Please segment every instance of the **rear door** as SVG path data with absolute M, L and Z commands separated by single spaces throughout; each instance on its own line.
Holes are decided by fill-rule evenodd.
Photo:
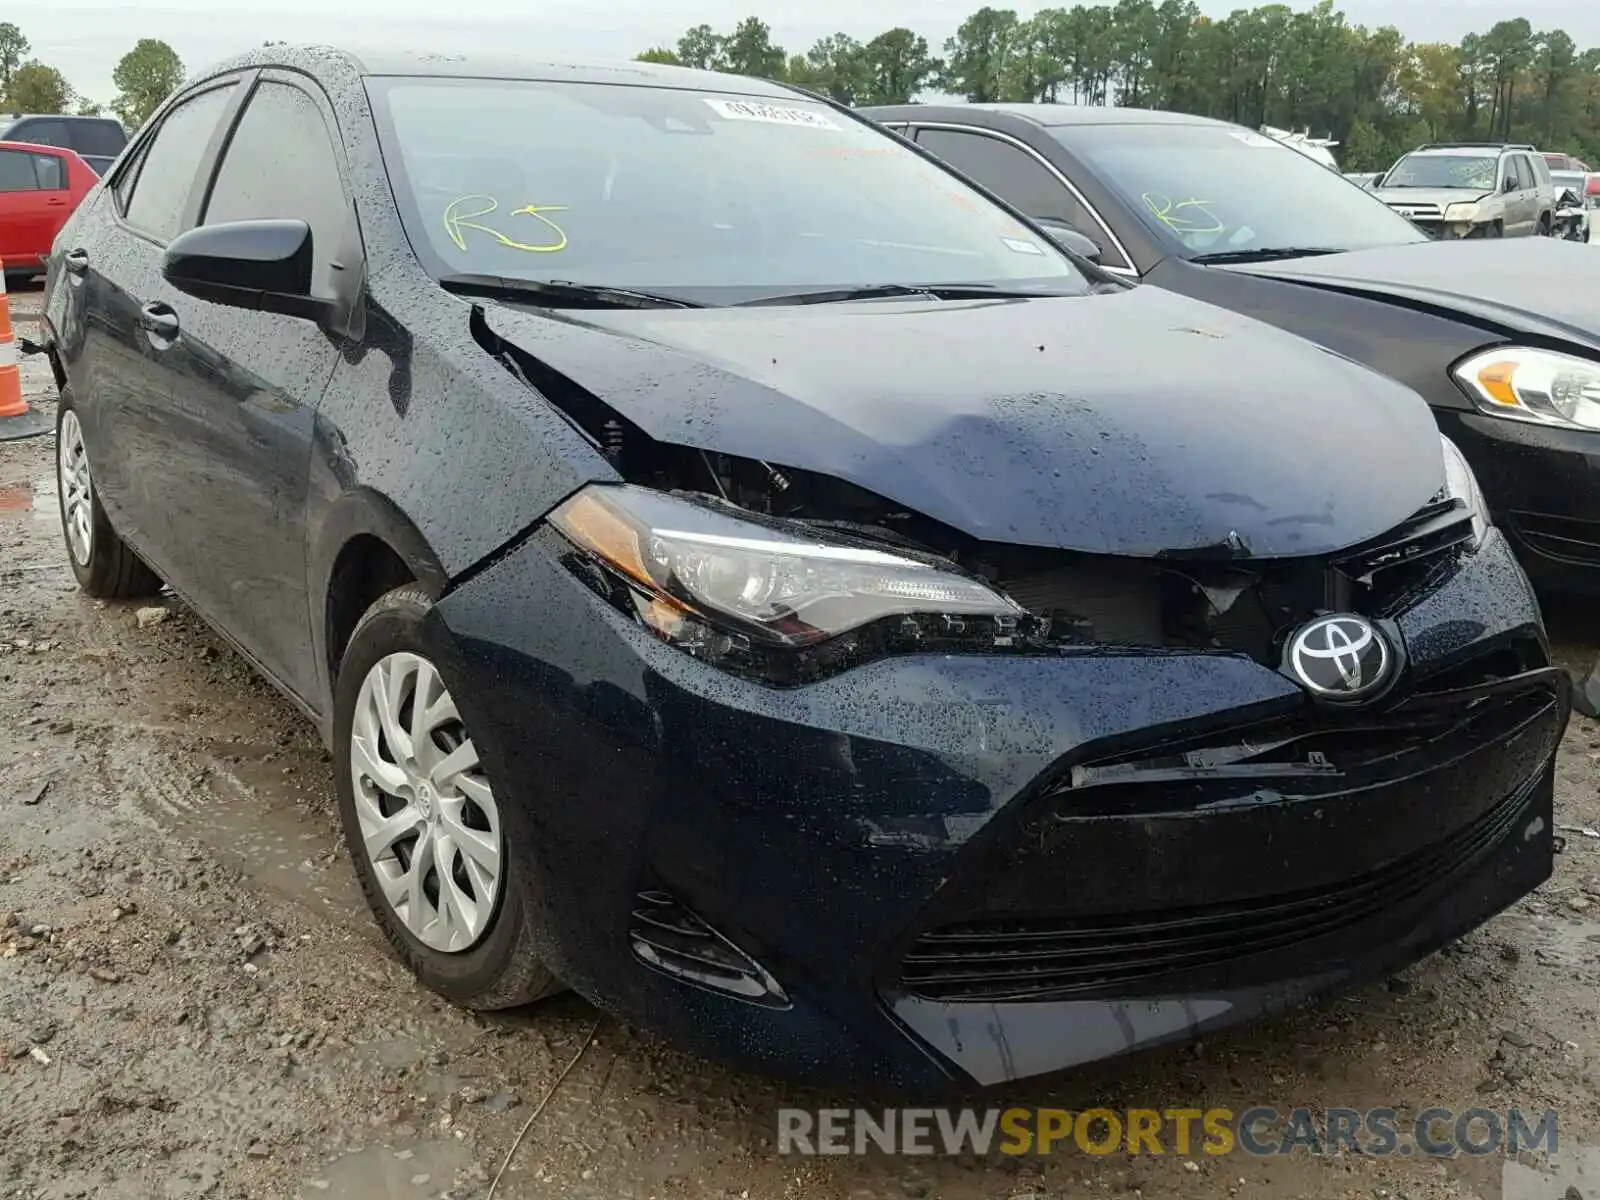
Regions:
M 215 154 L 240 90 L 240 78 L 201 84 L 162 112 L 99 194 L 97 219 L 76 224 L 93 237 L 61 247 L 70 287 L 83 288 L 85 318 L 82 350 L 67 364 L 97 491 L 119 533 L 168 581 L 178 585 L 185 557 L 182 537 L 170 519 L 174 490 L 182 484 L 173 460 L 174 394 L 188 385 L 169 367 L 173 341 L 161 311 L 154 307 L 164 246 L 192 222 L 199 205 L 198 179 Z
M 303 697 L 314 696 L 317 678 L 309 625 L 305 512 L 316 406 L 340 358 L 339 341 L 310 320 L 220 305 L 186 295 L 159 279 L 149 297 L 172 324 L 177 342 L 164 353 L 174 379 L 167 432 L 170 519 L 190 557 L 182 575 L 184 592 L 271 674 Z M 305 220 L 313 230 L 313 295 L 334 300 L 347 280 L 360 279 L 361 246 L 331 106 L 318 89 L 294 76 L 266 73 L 256 82 L 222 154 L 199 225 L 278 217 Z
M 17 148 L 0 149 L 0 260 L 8 274 L 41 270 L 43 258 L 68 209 L 64 164 L 56 157 Z

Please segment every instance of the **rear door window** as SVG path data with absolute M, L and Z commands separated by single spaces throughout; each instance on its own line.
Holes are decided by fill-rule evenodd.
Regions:
M 177 234 L 203 157 L 236 85 L 230 84 L 203 92 L 179 103 L 165 116 L 143 156 L 124 215 L 129 224 L 165 242 Z
M 31 156 L 39 189 L 49 191 L 60 191 L 67 189 L 66 170 L 65 158 L 55 155 L 36 154 Z

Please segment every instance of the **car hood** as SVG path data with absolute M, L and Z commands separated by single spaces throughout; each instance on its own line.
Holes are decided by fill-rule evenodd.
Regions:
M 1239 541 L 1256 556 L 1317 554 L 1359 543 L 1401 523 L 1444 485 L 1443 461 L 1433 416 L 1417 394 L 1342 357 L 1251 320 L 1152 287 L 1135 287 L 1088 297 L 957 301 L 901 300 L 748 308 L 617 310 L 554 313 L 496 304 L 485 312 L 490 330 L 597 397 L 657 440 L 832 475 L 983 540 L 1137 556 L 1212 548 Z
M 1558 239 L 1530 237 L 1517 239 L 1434 241 L 1257 264 L 1233 265 L 1221 269 L 1349 291 L 1406 304 L 1455 313 L 1494 332 L 1507 335 L 1528 334 L 1577 341 L 1593 347 L 1600 346 L 1600 258 L 1589 245 Z
M 1479 189 L 1398 187 L 1392 188 L 1372 189 L 1373 194 L 1388 204 L 1401 207 L 1424 205 L 1434 205 L 1441 208 L 1451 204 L 1474 202 L 1488 197 L 1493 192 Z

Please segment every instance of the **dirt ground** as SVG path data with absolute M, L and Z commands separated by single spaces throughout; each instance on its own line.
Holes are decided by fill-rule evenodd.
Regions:
M 389 955 L 367 915 L 338 831 L 327 757 L 312 728 L 173 598 L 152 615 L 84 598 L 74 587 L 57 523 L 51 436 L 0 445 L 0 1197 L 484 1197 L 516 1135 L 586 1036 L 596 1014 L 571 995 L 520 1013 L 485 1018 L 456 1010 L 420 989 Z M 1557 1110 L 1562 1146 L 1555 1159 L 1359 1157 L 1093 1157 L 1074 1151 L 1040 1160 L 777 1156 L 775 1109 L 834 1102 L 714 1068 L 607 1020 L 521 1144 L 495 1194 L 505 1200 L 650 1198 L 1039 1200 L 1066 1197 L 1600 1199 L 1600 725 L 1576 717 L 1562 752 L 1556 808 L 1566 845 L 1544 890 L 1455 946 L 1383 985 L 1198 1045 L 1098 1067 L 1029 1100 L 1072 1108 L 1310 1106 Z M 1586 663 L 1600 629 L 1558 612 L 1550 620 L 1564 657 Z M 23 365 L 30 402 L 53 414 L 53 389 L 39 359 Z M 11 297 L 25 333 L 41 299 L 36 288 Z

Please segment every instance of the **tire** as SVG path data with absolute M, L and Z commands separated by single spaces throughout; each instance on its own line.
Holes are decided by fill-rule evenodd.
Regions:
M 374 705 L 380 703 L 368 677 L 397 680 L 395 710 L 409 727 L 417 691 L 427 689 L 432 712 L 447 685 L 429 660 L 420 629 L 432 602 L 422 589 L 410 584 L 388 592 L 369 608 L 358 623 L 344 652 L 334 690 L 334 769 L 340 814 L 348 847 L 364 895 L 389 944 L 423 985 L 465 1008 L 484 1011 L 515 1007 L 559 993 L 565 987 L 540 962 L 535 951 L 526 876 L 512 852 L 502 812 L 478 766 L 435 780 L 424 777 L 430 760 L 459 749 L 470 737 L 457 719 L 430 730 L 422 758 L 416 759 L 382 736 Z M 460 849 L 443 849 L 430 839 L 444 834 L 453 819 L 458 835 L 450 845 L 466 846 L 469 832 L 491 836 L 498 849 L 498 876 L 486 906 L 482 861 Z M 451 853 L 452 896 L 459 897 L 454 926 L 442 916 L 445 885 L 434 851 Z M 375 856 L 367 850 L 367 832 L 393 821 L 411 831 L 392 837 Z M 358 802 L 357 765 L 381 768 L 392 793 L 374 786 L 364 769 Z M 411 886 L 417 864 L 431 862 L 418 881 L 420 893 Z M 440 946 L 447 930 L 460 943 Z M 392 904 L 385 891 L 408 893 Z M 414 911 L 414 921 L 399 910 L 401 902 Z M 478 808 L 473 798 L 487 799 L 487 808 Z
M 1552 218 L 1547 214 L 1542 214 L 1539 219 L 1537 227 L 1537 236 L 1548 237 L 1552 236 Z
M 1488 238 L 1502 238 L 1504 235 L 1504 228 L 1503 223 L 1499 221 L 1492 222 L 1485 233 Z
M 89 596 L 102 599 L 122 599 L 151 596 L 161 592 L 162 581 L 115 532 L 95 490 L 71 390 L 63 386 L 57 408 L 56 425 L 56 476 L 60 522 L 69 562 L 80 588 Z

